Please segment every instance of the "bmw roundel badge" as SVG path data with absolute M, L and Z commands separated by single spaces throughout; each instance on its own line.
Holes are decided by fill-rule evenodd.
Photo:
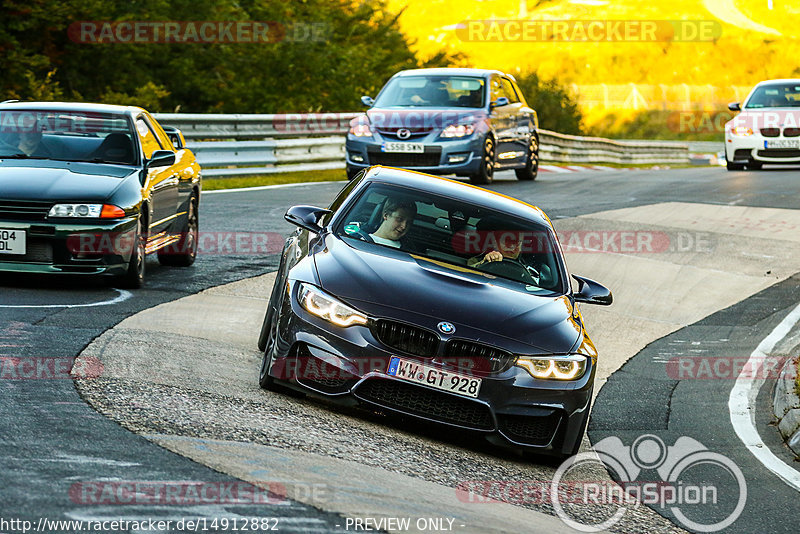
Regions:
M 452 323 L 446 322 L 440 322 L 437 326 L 440 332 L 441 332 L 448 335 L 454 333 L 456 329 L 454 325 Z

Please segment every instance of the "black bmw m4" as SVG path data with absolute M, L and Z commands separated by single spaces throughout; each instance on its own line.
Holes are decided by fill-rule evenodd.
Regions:
M 546 215 L 538 208 L 503 195 L 447 179 L 392 168 L 372 167 L 351 180 L 329 207 L 294 206 L 285 217 L 299 229 L 287 239 L 259 339 L 264 355 L 260 372 L 260 386 L 272 390 L 288 387 L 339 401 L 395 413 L 481 433 L 496 445 L 563 457 L 577 453 L 588 419 L 598 356 L 576 303 L 611 304 L 611 291 L 592 280 L 575 276 L 574 290 L 555 231 Z

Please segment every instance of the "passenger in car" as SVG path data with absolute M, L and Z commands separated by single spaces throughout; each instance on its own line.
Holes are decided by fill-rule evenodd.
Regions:
M 379 227 L 372 233 L 368 235 L 375 243 L 396 248 L 401 248 L 407 250 L 409 243 L 403 240 L 411 226 L 416 215 L 417 210 L 414 202 L 389 198 L 385 203 L 382 212 L 382 221 Z

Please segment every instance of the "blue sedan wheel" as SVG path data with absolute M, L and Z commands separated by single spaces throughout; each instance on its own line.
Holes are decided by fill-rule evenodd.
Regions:
M 491 137 L 487 137 L 484 142 L 484 147 L 480 166 L 477 173 L 470 175 L 470 182 L 474 184 L 478 184 L 482 185 L 491 183 L 493 179 L 495 160 L 496 155 L 494 141 Z
M 527 158 L 525 167 L 520 169 L 515 169 L 517 179 L 523 181 L 530 181 L 535 180 L 538 174 L 539 160 L 538 150 L 539 152 L 538 140 L 535 135 L 531 135 L 528 150 Z

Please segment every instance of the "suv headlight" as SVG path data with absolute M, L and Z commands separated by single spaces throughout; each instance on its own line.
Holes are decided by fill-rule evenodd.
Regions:
M 298 292 L 298 301 L 307 311 L 332 323 L 342 327 L 347 327 L 356 324 L 366 324 L 368 320 L 366 316 L 316 287 L 305 283 L 301 283 Z
M 579 354 L 559 357 L 544 357 L 520 356 L 515 363 L 515 365 L 524 369 L 532 376 L 539 379 L 568 380 L 575 380 L 581 378 L 585 373 L 587 366 L 587 357 Z
M 447 138 L 456 138 L 468 136 L 474 132 L 475 128 L 475 124 L 452 124 L 443 129 L 440 137 Z

